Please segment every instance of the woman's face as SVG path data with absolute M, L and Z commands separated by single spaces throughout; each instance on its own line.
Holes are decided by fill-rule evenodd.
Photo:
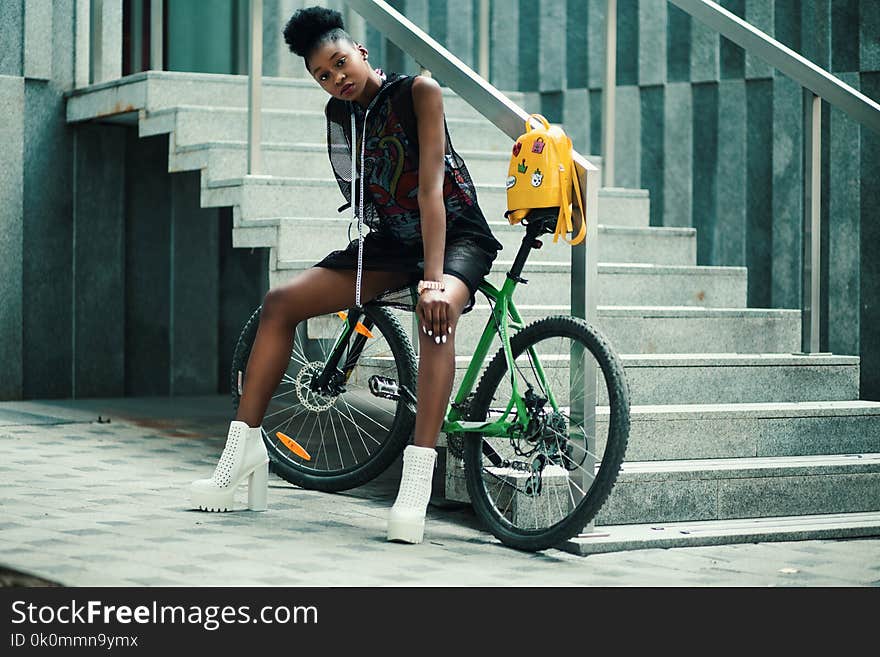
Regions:
M 325 91 L 339 99 L 355 101 L 362 95 L 368 81 L 371 70 L 366 60 L 367 51 L 362 45 L 354 45 L 346 40 L 331 41 L 317 47 L 311 54 L 306 62 L 308 70 Z

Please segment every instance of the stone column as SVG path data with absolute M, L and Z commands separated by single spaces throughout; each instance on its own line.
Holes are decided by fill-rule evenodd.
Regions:
M 880 137 L 873 131 L 862 128 L 860 132 L 860 213 L 861 217 L 860 236 L 861 251 L 860 256 L 860 291 L 859 296 L 861 304 L 860 327 L 860 395 L 862 399 L 880 400 L 880 302 L 880 260 L 876 256 L 877 246 L 880 242 L 880 224 L 877 220 L 880 201 Z M 880 98 L 880 73 L 872 71 L 861 73 L 861 91 L 870 98 Z M 878 25 L 875 16 L 872 20 L 874 26 Z M 864 48 L 861 53 L 871 55 L 871 49 L 866 53 Z M 862 69 L 867 68 L 863 60 Z
M 803 173 L 802 169 L 803 131 L 802 95 L 800 85 L 784 75 L 778 74 L 773 81 L 773 152 L 772 245 L 772 279 L 771 306 L 779 308 L 800 308 L 801 281 L 800 276 L 802 216 L 803 210 Z
M 667 4 L 666 0 L 640 0 L 638 10 L 638 78 L 640 86 L 663 85 L 667 79 Z
M 664 105 L 664 133 L 663 204 L 661 209 L 663 213 L 663 226 L 692 226 L 692 190 L 694 162 L 692 89 L 690 82 L 668 83 L 665 88 Z M 657 201 L 652 198 L 652 209 Z
M 828 349 L 837 354 L 859 355 L 860 295 L 859 275 L 860 269 L 861 210 L 860 187 L 860 131 L 859 124 L 842 111 L 832 107 L 830 111 L 830 153 L 828 172 L 830 177 L 828 267 Z M 855 73 L 840 73 L 838 77 L 857 90 L 860 86 L 859 74 Z
M 5 364 L 6 374 L 0 378 L 0 400 L 21 399 L 23 390 L 23 311 L 22 307 L 23 273 L 23 230 L 24 142 L 25 86 L 23 77 L 0 75 L 0 115 L 6 117 L 0 124 L 0 148 L 4 154 L 3 165 L 0 169 L 0 197 L 3 201 L 0 205 L 0 338 L 0 357 Z
M 746 262 L 745 248 L 746 182 L 746 142 L 747 136 L 745 83 L 741 80 L 725 80 L 719 83 L 717 179 L 717 210 L 713 232 L 714 256 L 711 265 L 745 266 Z
M 218 305 L 219 220 L 217 208 L 200 208 L 200 172 L 188 172 L 170 175 L 171 206 L 170 223 L 170 347 L 170 395 L 213 394 L 217 389 L 219 316 Z
M 75 128 L 74 153 L 73 258 L 73 397 L 124 396 L 125 310 L 125 227 L 124 198 L 125 128 L 98 124 L 86 124 Z
M 504 2 L 494 1 L 491 5 L 490 31 L 492 35 L 492 47 L 490 51 L 490 82 L 496 87 L 503 90 L 518 90 L 519 75 L 518 60 L 519 20 L 519 2 Z
M 52 77 L 52 13 L 53 9 L 51 0 L 24 0 L 24 45 L 23 62 L 24 76 L 28 78 L 48 80 Z
M 91 77 L 93 83 L 117 79 L 122 76 L 122 0 L 92 0 L 92 23 L 93 27 L 91 49 L 92 62 Z

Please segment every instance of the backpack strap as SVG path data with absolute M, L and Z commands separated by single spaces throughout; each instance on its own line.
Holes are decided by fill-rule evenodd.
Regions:
M 570 245 L 575 246 L 584 240 L 586 232 L 586 215 L 581 195 L 579 178 L 571 156 L 572 143 L 570 138 L 566 136 L 567 146 L 564 157 L 560 157 L 558 151 L 558 144 L 556 140 L 551 141 L 552 147 L 557 155 L 557 160 L 564 168 L 562 179 L 562 200 L 556 228 L 554 235 L 554 244 L 561 235 L 563 240 Z M 571 189 L 573 185 L 578 206 L 581 212 L 582 221 L 577 235 L 570 240 L 566 237 L 567 233 L 574 232 L 571 218 L 573 210 L 572 206 Z

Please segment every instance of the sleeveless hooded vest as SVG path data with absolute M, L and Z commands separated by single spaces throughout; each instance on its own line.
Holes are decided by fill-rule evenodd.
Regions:
M 357 103 L 331 98 L 326 106 L 328 154 L 338 185 L 347 202 L 340 210 L 353 203 L 358 204 L 360 189 L 365 188 L 363 221 L 372 230 L 408 246 L 421 244 L 421 229 L 418 202 L 418 179 L 419 149 L 416 116 L 412 99 L 413 76 L 392 74 L 387 76 L 368 110 L 367 125 L 363 124 L 365 112 Z M 447 234 L 459 227 L 470 233 L 481 224 L 486 227 L 477 234 L 492 236 L 478 205 L 475 187 L 464 162 L 453 147 L 444 118 L 446 140 L 443 194 L 447 217 Z M 365 179 L 352 184 L 351 116 L 353 112 L 356 123 L 357 173 Z M 360 162 L 360 153 L 363 148 L 364 162 Z

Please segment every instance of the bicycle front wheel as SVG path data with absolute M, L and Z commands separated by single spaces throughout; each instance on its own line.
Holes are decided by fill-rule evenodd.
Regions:
M 355 366 L 335 394 L 320 394 L 310 389 L 311 379 L 320 373 L 345 324 L 336 314 L 311 318 L 299 324 L 295 332 L 288 367 L 271 398 L 262 422 L 263 434 L 273 471 L 289 482 L 301 487 L 325 491 L 342 491 L 364 484 L 383 472 L 403 450 L 412 433 L 415 419 L 414 410 L 405 391 L 415 399 L 417 365 L 411 342 L 400 323 L 388 309 L 366 303 L 361 321 L 363 332 L 353 332 L 338 364 L 340 371 L 346 364 Z M 233 357 L 232 370 L 233 407 L 237 411 L 247 365 L 259 323 L 260 311 L 258 307 L 243 329 Z M 305 449 L 303 455 L 289 439 Z
M 578 534 L 596 515 L 611 492 L 624 457 L 629 431 L 629 398 L 623 367 L 607 340 L 584 320 L 569 316 L 555 316 L 539 320 L 520 331 L 511 339 L 515 383 L 529 410 L 528 426 L 513 425 L 507 437 L 491 437 L 475 434 L 465 436 L 464 464 L 468 491 L 475 510 L 493 534 L 506 545 L 523 550 L 536 551 L 554 547 Z M 496 354 L 483 376 L 470 406 L 469 419 L 477 421 L 502 417 L 512 395 L 511 377 L 503 349 Z

